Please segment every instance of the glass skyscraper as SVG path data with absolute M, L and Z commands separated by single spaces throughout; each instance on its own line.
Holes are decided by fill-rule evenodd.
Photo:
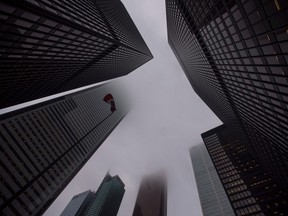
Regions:
M 288 54 L 287 50 L 288 44 L 288 2 L 279 0 L 181 0 L 166 0 L 168 35 L 168 41 L 192 86 L 195 91 L 225 125 L 202 135 L 206 146 L 236 215 L 287 215 L 288 165 L 288 78 Z
M 247 0 L 166 0 L 168 35 L 168 41 L 195 91 L 221 120 L 249 150 L 270 175 L 274 177 L 284 188 L 288 189 L 288 147 L 287 143 L 288 137 L 288 48 L 288 21 L 287 17 L 288 11 L 288 2 L 279 0 L 261 0 L 257 1 Z
M 207 150 L 204 144 L 203 144 L 192 147 L 190 150 L 190 155 L 196 181 L 197 187 L 202 209 L 203 216 L 235 216 L 234 212 L 221 182 Z
M 125 192 L 125 185 L 122 181 L 119 176 L 111 176 L 107 174 L 96 192 L 88 191 L 84 192 L 73 197 L 69 203 L 60 216 L 116 216 L 120 206 L 123 197 Z
M 288 195 L 286 190 L 276 182 L 274 178 L 270 175 L 266 171 L 262 165 L 246 147 L 224 124 L 202 134 L 203 139 L 226 193 L 230 201 L 236 215 L 257 215 L 262 216 L 279 215 L 284 216 L 288 214 Z
M 41 215 L 51 204 L 87 161 L 100 146 L 125 115 L 128 111 L 127 101 L 120 88 L 114 86 L 110 84 L 96 87 L 41 103 L 5 114 L 0 116 L 0 186 L 1 190 L 0 197 L 0 215 L 8 216 L 19 215 Z M 105 101 L 102 99 L 107 99 L 108 94 L 110 101 Z
M 37 0 L 11 1 L 5 0 L 0 2 L 0 71 L 0 99 L 0 108 L 7 107 L 91 84 L 125 75 L 129 73 L 151 59 L 152 55 L 124 6 L 120 0 L 95 0 L 79 1 Z
M 160 173 L 152 174 L 154 175 L 145 176 L 142 180 L 137 197 L 133 213 L 133 216 L 166 216 L 167 214 L 167 184 L 165 176 L 162 172 L 158 172 Z

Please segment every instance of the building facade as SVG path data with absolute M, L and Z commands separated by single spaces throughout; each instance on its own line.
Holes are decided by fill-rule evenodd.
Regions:
M 288 55 L 288 21 L 287 17 L 288 11 L 288 1 L 272 0 L 262 1 L 240 0 L 166 0 L 168 35 L 168 41 L 192 86 L 195 91 L 230 130 L 244 145 L 270 175 L 274 177 L 288 191 L 288 147 L 287 143 L 288 137 Z
M 288 214 L 288 194 L 286 190 L 272 178 L 254 156 L 238 138 L 225 126 L 223 125 L 201 134 L 215 168 L 236 215 L 238 216 L 242 215 L 253 216 L 257 215 L 262 216 L 279 215 L 283 216 Z
M 113 87 L 112 85 L 103 85 L 52 100 L 38 104 L 9 113 L 0 116 L 0 186 L 1 190 L 0 197 L 0 215 L 8 216 L 19 215 L 41 215 L 51 204 L 87 161 L 100 146 L 125 115 L 128 110 L 125 98 L 121 93 L 121 89 Z M 109 94 L 113 95 L 114 103 L 114 108 L 111 107 L 113 103 L 108 103 L 103 100 Z
M 142 180 L 139 190 L 133 213 L 133 216 L 166 216 L 167 214 L 167 185 L 165 177 L 160 173 L 156 173 L 156 174 L 144 177 Z
M 123 197 L 125 192 L 125 185 L 122 181 L 119 176 L 111 176 L 107 174 L 96 192 L 88 191 L 84 192 L 73 197 L 69 203 L 60 216 L 116 216 L 120 206 Z
M 0 68 L 1 72 L 0 77 L 0 108 L 11 106 L 36 99 L 118 77 L 126 75 L 149 60 L 153 57 L 124 6 L 120 0 L 101 0 L 75 1 L 59 1 L 55 0 L 47 1 L 43 0 L 35 1 L 26 0 L 21 2 L 4 0 L 0 4 L 0 59 L 1 63 Z
M 211 159 L 207 150 L 204 144 L 203 144 L 192 147 L 190 150 L 190 155 L 194 172 L 195 177 L 199 196 L 201 204 L 203 216 L 235 216 L 234 211 L 227 196 L 216 170 Z

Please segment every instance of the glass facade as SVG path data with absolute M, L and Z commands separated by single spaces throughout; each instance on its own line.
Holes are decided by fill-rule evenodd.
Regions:
M 120 176 L 114 176 L 112 177 L 108 174 L 107 174 L 96 192 L 87 191 L 77 195 L 72 198 L 72 199 L 60 216 L 116 216 L 125 192 L 125 185 L 119 177 Z M 76 210 L 75 205 L 77 208 Z
M 195 91 L 221 120 L 249 150 L 270 175 L 287 190 L 288 186 L 288 148 L 287 144 L 288 136 L 288 66 L 288 54 L 287 50 L 288 44 L 288 2 L 279 0 L 263 0 L 259 1 L 243 0 L 166 0 L 168 35 L 168 41 Z
M 202 208 L 203 216 L 235 216 L 234 212 L 224 189 L 214 166 L 206 148 L 204 144 L 203 144 L 192 147 L 190 150 L 190 155 L 193 167 L 195 177 L 199 196 Z
M 91 198 L 92 198 L 93 194 L 89 189 L 88 191 L 86 191 L 74 196 L 63 211 L 60 216 L 76 216 L 79 211 L 86 205 Z
M 49 1 L 41 0 L 37 1 L 27 0 L 19 2 L 5 0 L 0 2 L 0 62 L 0 87 L 0 108 L 2 108 L 36 99 L 121 76 L 125 75 L 151 59 L 152 55 L 125 8 L 120 0 L 110 0 L 64 1 L 53 0 Z
M 288 214 L 288 198 L 287 191 L 282 188 L 265 170 L 261 164 L 257 162 L 256 158 L 248 150 L 245 145 L 225 126 L 223 125 L 201 134 L 215 168 L 236 215 L 238 216 L 243 215 L 260 216 L 281 215 L 283 216 Z
M 0 186 L 1 190 L 0 197 L 0 214 L 5 216 L 20 215 L 39 215 L 43 213 L 77 173 L 98 148 L 126 114 L 128 110 L 125 99 L 119 90 L 111 85 L 104 85 L 93 89 L 89 89 L 29 107 L 25 108 L 0 116 Z M 117 111 L 111 112 L 110 105 L 102 100 L 109 92 L 113 95 L 115 102 Z

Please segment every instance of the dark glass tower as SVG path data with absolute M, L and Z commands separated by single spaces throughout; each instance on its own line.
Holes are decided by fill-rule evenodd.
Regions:
M 0 186 L 1 190 L 0 197 L 0 215 L 8 216 L 19 215 L 41 215 L 50 205 L 104 141 L 125 115 L 128 110 L 127 104 L 125 98 L 121 94 L 121 90 L 111 85 L 106 85 L 98 87 L 62 97 L 19 110 L 0 116 Z
M 190 155 L 193 167 L 195 177 L 199 196 L 201 204 L 203 216 L 235 216 L 234 212 L 227 195 L 221 182 L 218 175 L 214 165 L 204 144 L 193 146 L 190 150 Z
M 112 0 L 62 1 L 54 0 L 48 1 L 42 0 L 36 1 L 32 0 L 12 1 L 5 0 L 0 2 L 0 88 L 0 108 L 2 108 L 40 98 L 91 84 L 125 75 L 151 59 L 152 55 L 125 8 L 120 0 Z
M 279 215 L 283 216 L 288 215 L 288 198 L 287 191 L 282 189 L 282 185 L 277 184 L 265 170 L 260 163 L 259 164 L 252 153 L 247 149 L 245 144 L 240 140 L 223 125 L 202 134 L 202 136 L 213 163 L 227 195 L 237 216 L 244 215 L 257 215 L 262 216 Z
M 96 192 L 87 191 L 77 195 L 73 197 L 69 203 L 60 216 L 116 216 L 120 206 L 123 197 L 125 192 L 125 185 L 122 181 L 119 176 L 114 176 L 112 177 L 108 174 L 107 174 Z
M 263 0 L 259 1 L 245 0 L 166 0 L 168 33 L 168 41 L 195 91 L 204 101 L 239 140 L 271 176 L 274 176 L 278 183 L 288 190 L 288 147 L 287 143 L 288 137 L 288 56 L 288 2 L 280 0 Z
M 141 183 L 138 194 L 133 213 L 133 216 L 166 216 L 167 214 L 167 187 L 166 180 L 164 176 L 161 172 L 156 174 L 144 177 Z

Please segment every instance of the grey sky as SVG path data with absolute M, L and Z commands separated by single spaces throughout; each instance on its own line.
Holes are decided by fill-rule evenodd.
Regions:
M 176 59 L 167 43 L 167 36 L 165 10 L 165 0 L 122 0 L 144 39 L 154 55 L 154 59 L 139 68 L 119 81 L 125 85 L 134 100 L 134 107 L 88 162 L 51 206 L 44 215 L 49 216 L 59 215 L 74 195 L 89 189 L 96 190 L 108 170 L 113 175 L 119 174 L 125 184 L 126 191 L 119 211 L 118 216 L 128 216 L 132 213 L 138 189 L 142 175 L 149 174 L 161 167 L 168 169 L 168 216 L 202 215 L 197 191 L 188 149 L 192 146 L 202 142 L 200 134 L 212 128 L 217 126 L 221 123 L 216 117 L 194 92 Z

